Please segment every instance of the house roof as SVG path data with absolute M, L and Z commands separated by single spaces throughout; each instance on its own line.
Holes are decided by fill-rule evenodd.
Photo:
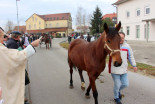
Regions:
M 0 29 L 4 32 L 3 28 L 1 26 Z
M 147 22 L 151 21 L 155 21 L 155 18 L 151 18 L 149 19 L 145 19 L 141 21 Z
M 24 32 L 25 34 L 26 30 L 26 26 L 19 26 L 19 32 L 22 32 L 20 33 Z M 14 26 L 16 27 L 12 30 L 14 31 L 18 31 L 18 26 Z
M 53 32 L 67 32 L 65 31 L 69 28 L 45 28 L 47 29 L 35 30 L 27 30 L 28 33 L 40 33 Z
M 89 27 L 87 26 L 79 26 L 75 29 L 79 30 L 77 29 L 89 29 Z
M 68 20 L 70 16 L 70 13 L 60 13 L 58 14 L 53 14 L 41 15 L 37 15 L 40 17 L 44 20 L 47 21 L 60 20 Z
M 112 4 L 113 5 L 118 5 L 128 1 L 131 1 L 129 0 L 118 0 L 118 1 Z
M 71 13 L 65 13 L 51 14 L 41 15 L 34 13 L 31 17 L 35 14 L 41 18 L 42 19 L 46 21 L 50 21 L 59 20 L 68 20 L 71 15 L 69 14 Z M 29 18 L 25 21 L 29 20 L 30 16 Z
M 110 14 L 106 14 L 101 18 L 103 19 L 108 18 L 112 19 L 113 17 L 117 17 L 117 14 L 116 13 L 112 13 Z

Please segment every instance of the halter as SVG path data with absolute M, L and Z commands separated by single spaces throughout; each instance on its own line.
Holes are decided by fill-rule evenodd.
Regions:
M 105 40 L 105 43 L 104 48 L 106 48 L 107 47 L 109 51 L 110 49 L 110 56 L 115 53 L 118 52 L 120 52 L 120 49 L 115 50 L 110 48 L 107 44 Z

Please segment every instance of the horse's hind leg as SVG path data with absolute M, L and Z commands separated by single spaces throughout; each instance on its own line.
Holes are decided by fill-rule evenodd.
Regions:
M 81 89 L 84 90 L 85 90 L 85 82 L 82 74 L 82 70 L 78 69 L 81 81 Z
M 73 86 L 73 82 L 72 78 L 73 70 L 73 66 L 72 62 L 69 62 L 70 72 L 70 87 L 72 90 Z
M 45 43 L 46 45 L 46 50 L 47 48 L 47 43 Z
M 48 49 L 50 49 L 49 44 L 48 42 Z

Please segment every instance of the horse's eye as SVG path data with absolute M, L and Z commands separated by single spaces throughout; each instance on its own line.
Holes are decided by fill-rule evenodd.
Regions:
M 107 40 L 108 43 L 111 43 L 109 42 L 111 41 Z

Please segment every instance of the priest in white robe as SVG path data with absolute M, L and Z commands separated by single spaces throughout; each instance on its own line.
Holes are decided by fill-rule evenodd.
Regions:
M 25 50 L 19 51 L 15 49 L 9 49 L 3 45 L 3 41 L 4 35 L 1 30 L 0 33 L 0 87 L 1 87 L 3 92 L 2 97 L 2 99 L 0 99 L 0 104 L 2 100 L 4 101 L 3 104 L 24 104 L 24 98 L 25 80 L 25 72 L 26 60 L 35 53 L 35 49 L 32 47 L 36 47 L 38 46 L 40 41 L 39 39 L 33 42 L 24 49 Z

